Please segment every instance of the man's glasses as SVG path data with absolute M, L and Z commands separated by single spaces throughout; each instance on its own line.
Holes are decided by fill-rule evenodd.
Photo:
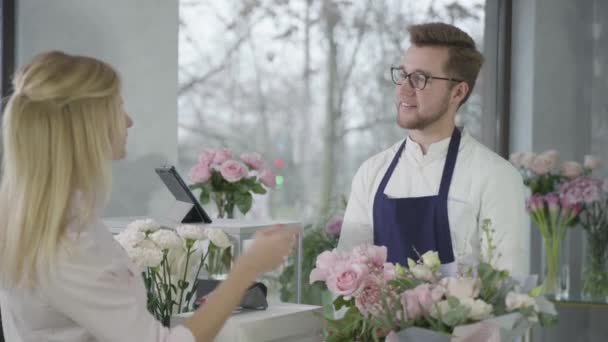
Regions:
M 465 81 L 460 79 L 452 78 L 439 77 L 427 75 L 419 71 L 414 71 L 410 73 L 406 73 L 403 67 L 391 67 L 391 75 L 393 83 L 397 85 L 402 85 L 405 81 L 407 79 L 411 87 L 419 90 L 423 90 L 426 86 L 429 79 L 434 79 L 445 80 L 459 83 Z

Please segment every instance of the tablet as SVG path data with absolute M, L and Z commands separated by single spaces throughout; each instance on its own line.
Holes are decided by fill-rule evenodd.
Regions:
M 163 167 L 155 168 L 155 170 L 167 188 L 172 194 L 177 202 L 187 209 L 184 210 L 187 211 L 183 217 L 178 219 L 183 223 L 211 223 L 212 221 L 208 214 L 207 214 L 177 171 L 174 166 L 165 166 Z

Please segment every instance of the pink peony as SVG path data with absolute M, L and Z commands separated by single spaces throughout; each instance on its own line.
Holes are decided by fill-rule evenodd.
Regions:
M 241 160 L 248 166 L 252 169 L 254 170 L 258 170 L 262 168 L 264 166 L 264 162 L 261 155 L 260 154 L 256 152 L 251 152 L 253 153 L 245 153 L 240 156 Z
M 330 274 L 332 269 L 342 260 L 341 256 L 334 250 L 332 251 L 325 251 L 318 255 L 316 260 L 315 267 L 311 272 L 309 279 L 311 284 L 317 281 L 325 281 Z
M 225 180 L 232 183 L 236 182 L 240 180 L 246 176 L 248 172 L 247 167 L 242 163 L 235 160 L 227 160 L 220 165 L 219 170 L 221 174 Z
M 199 156 L 198 160 L 200 164 L 209 165 L 213 162 L 214 157 L 216 153 L 217 152 L 213 149 L 204 149 Z
M 562 175 L 568 178 L 573 179 L 582 175 L 583 171 L 583 170 L 582 166 L 578 163 L 573 161 L 567 161 L 562 164 L 562 170 L 561 168 Z
M 211 176 L 211 172 L 208 166 L 208 164 L 203 163 L 199 163 L 194 166 L 190 171 L 190 177 L 193 182 L 198 183 L 203 183 L 209 180 Z
M 333 236 L 339 236 L 340 234 L 343 222 L 343 215 L 335 215 L 328 221 L 325 227 L 325 231 L 328 235 Z
M 585 168 L 587 168 L 591 170 L 595 170 L 600 168 L 602 164 L 601 160 L 591 155 L 586 155 L 584 158 L 584 164 Z
M 232 159 L 233 154 L 231 150 L 227 148 L 220 148 L 216 150 L 212 161 L 213 164 L 221 165 L 225 162 L 231 159 Z
M 269 168 L 265 168 L 260 171 L 260 172 L 258 176 L 261 182 L 267 187 L 273 189 L 275 189 L 276 185 L 276 176 L 273 171 Z
M 351 297 L 356 297 L 364 288 L 368 280 L 369 274 L 369 270 L 367 266 L 362 264 L 345 261 L 337 264 L 327 278 L 326 284 L 329 290 L 334 294 L 344 296 L 347 301 Z

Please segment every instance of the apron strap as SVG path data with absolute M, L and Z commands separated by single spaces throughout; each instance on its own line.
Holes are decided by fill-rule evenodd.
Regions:
M 446 160 L 444 165 L 442 177 L 439 190 L 439 197 L 442 199 L 447 200 L 449 190 L 454 170 L 461 138 L 461 134 L 459 130 L 455 126 L 449 145 Z

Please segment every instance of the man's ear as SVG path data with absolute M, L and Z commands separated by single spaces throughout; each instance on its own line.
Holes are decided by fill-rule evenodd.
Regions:
M 469 92 L 469 87 L 467 83 L 465 82 L 460 82 L 453 88 L 452 97 L 453 100 L 461 105 L 463 100 Z

